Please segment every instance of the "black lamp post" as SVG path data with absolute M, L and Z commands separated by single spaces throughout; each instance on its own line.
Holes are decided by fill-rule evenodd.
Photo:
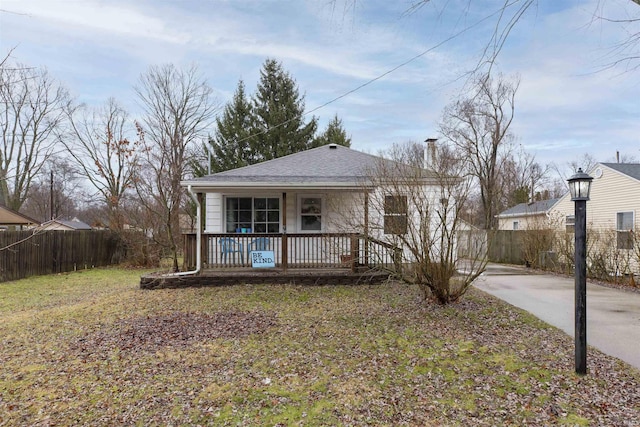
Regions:
M 586 357 L 587 355 L 587 342 L 586 331 L 587 327 L 586 314 L 586 203 L 589 199 L 592 177 L 585 173 L 579 167 L 578 172 L 568 179 L 571 198 L 575 203 L 575 312 L 575 370 L 577 374 L 585 375 L 587 371 Z

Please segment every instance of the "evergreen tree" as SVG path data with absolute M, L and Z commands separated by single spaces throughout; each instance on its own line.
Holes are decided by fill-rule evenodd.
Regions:
M 351 138 L 347 136 L 347 134 L 343 126 L 342 120 L 338 118 L 337 113 L 332 120 L 328 124 L 325 130 L 314 142 L 314 146 L 320 146 L 328 144 L 336 144 L 348 147 L 350 147 L 351 142 Z
M 216 117 L 216 129 L 213 137 L 210 137 L 205 151 L 211 150 L 211 172 L 215 173 L 240 167 L 255 163 L 254 154 L 252 150 L 249 138 L 251 134 L 253 121 L 252 106 L 246 95 L 244 82 L 240 80 L 232 100 L 225 106 L 222 116 Z
M 254 126 L 252 132 L 255 136 L 251 142 L 251 148 L 257 162 L 280 157 L 314 147 L 314 138 L 317 127 L 317 118 L 313 117 L 309 122 L 305 124 L 304 115 L 305 105 L 304 96 L 300 96 L 295 80 L 284 70 L 279 62 L 273 59 L 267 59 L 264 63 L 257 89 L 253 99 Z

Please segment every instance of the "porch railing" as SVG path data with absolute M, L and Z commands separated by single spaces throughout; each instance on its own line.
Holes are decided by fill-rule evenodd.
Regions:
M 208 269 L 236 267 L 251 267 L 250 252 L 254 250 L 266 250 L 274 252 L 276 266 L 282 268 L 349 268 L 353 270 L 362 267 L 393 269 L 400 264 L 401 251 L 390 244 L 354 233 L 292 234 L 273 233 L 269 234 L 210 234 L 202 234 L 202 254 L 203 268 Z M 196 256 L 196 233 L 184 234 L 184 268 L 189 269 L 195 268 Z

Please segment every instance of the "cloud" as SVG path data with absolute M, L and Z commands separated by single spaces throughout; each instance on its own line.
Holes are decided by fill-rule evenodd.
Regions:
M 24 1 L 4 0 L 3 7 L 17 14 L 23 14 L 41 24 L 50 25 L 78 35 L 85 34 L 90 36 L 94 33 L 109 34 L 121 37 L 140 38 L 180 44 L 187 44 L 191 38 L 189 34 L 175 31 L 167 22 L 152 16 L 134 7 L 132 3 L 102 2 L 93 0 L 71 1 L 58 1 L 36 0 Z
M 282 61 L 285 68 L 296 79 L 310 109 L 350 91 L 447 39 L 495 10 L 496 2 L 447 2 L 444 12 L 431 3 L 411 15 L 403 15 L 408 3 L 377 0 L 356 3 L 355 9 L 344 8 L 351 0 L 331 2 L 304 1 L 220 0 L 141 1 L 103 0 L 2 0 L 2 8 L 27 15 L 1 14 L 3 46 L 19 45 L 14 55 L 34 65 L 46 65 L 54 75 L 68 83 L 83 101 L 100 103 L 114 94 L 126 105 L 135 108 L 132 86 L 149 65 L 171 62 L 181 67 L 195 62 L 225 100 L 231 97 L 239 78 L 244 78 L 249 93 L 253 92 L 263 60 L 268 56 Z M 559 152 L 560 147 L 595 147 L 613 136 L 621 146 L 637 149 L 639 92 L 635 78 L 616 78 L 614 72 L 594 73 L 601 46 L 608 46 L 621 34 L 614 29 L 587 26 L 599 0 L 569 2 L 541 2 L 515 27 L 500 57 L 495 71 L 520 73 L 522 81 L 518 95 L 514 130 L 524 145 L 547 157 Z M 434 134 L 441 111 L 459 92 L 466 78 L 465 71 L 475 66 L 480 48 L 487 42 L 490 29 L 487 22 L 469 30 L 392 73 L 314 113 L 325 122 L 338 112 L 356 148 L 380 147 L 408 139 L 421 140 Z

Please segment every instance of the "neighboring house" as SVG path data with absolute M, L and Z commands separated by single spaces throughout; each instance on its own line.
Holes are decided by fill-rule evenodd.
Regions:
M 4 230 L 10 227 L 14 227 L 18 228 L 38 226 L 40 222 L 34 219 L 15 211 L 0 205 L 0 230 Z
M 561 199 L 556 198 L 545 200 L 519 204 L 508 209 L 497 215 L 499 230 L 521 230 L 546 228 L 552 225 L 552 211 L 554 207 Z
M 83 222 L 76 219 L 72 220 L 67 220 L 55 219 L 46 222 L 42 224 L 42 230 L 61 230 L 65 231 L 82 230 L 92 230 L 91 226 Z
M 403 194 L 385 194 L 388 212 L 379 212 L 369 208 L 369 197 L 372 192 L 383 191 L 368 184 L 372 172 L 383 162 L 397 169 L 398 163 L 335 144 L 330 144 L 257 164 L 185 181 L 181 183 L 205 201 L 204 250 L 203 261 L 210 266 L 221 264 L 245 265 L 251 250 L 266 249 L 274 251 L 277 264 L 328 266 L 381 255 L 374 252 L 372 241 L 377 238 L 377 250 L 394 252 L 385 239 L 385 233 L 395 233 L 413 214 Z M 416 185 L 424 186 L 426 192 L 437 189 L 434 174 L 423 168 L 421 177 Z M 369 227 L 373 223 L 385 225 L 378 227 Z M 367 236 L 366 242 L 362 240 L 362 235 Z
M 590 199 L 586 204 L 587 236 L 590 265 L 609 274 L 619 274 L 640 273 L 640 250 L 637 232 L 640 222 L 638 216 L 640 212 L 640 163 L 598 163 L 590 170 L 586 172 L 593 177 L 590 194 Z M 571 201 L 571 196 L 568 191 L 562 198 L 529 204 L 518 205 L 499 214 L 499 228 L 503 230 L 523 230 L 552 229 L 573 234 L 575 226 L 575 202 Z M 555 249 L 567 256 L 567 251 L 572 251 L 571 247 L 564 247 L 563 240 L 559 240 Z M 565 241 L 572 242 L 571 238 Z
M 611 231 L 615 230 L 617 235 L 616 249 L 627 250 L 633 250 L 633 241 L 629 238 L 631 233 L 637 230 L 640 223 L 638 216 L 640 212 L 640 163 L 598 163 L 588 172 L 593 178 L 590 195 L 590 199 L 587 203 L 587 229 L 602 231 L 606 230 Z M 575 205 L 570 196 L 567 192 L 552 209 L 565 221 L 560 225 L 569 230 L 573 229 Z

